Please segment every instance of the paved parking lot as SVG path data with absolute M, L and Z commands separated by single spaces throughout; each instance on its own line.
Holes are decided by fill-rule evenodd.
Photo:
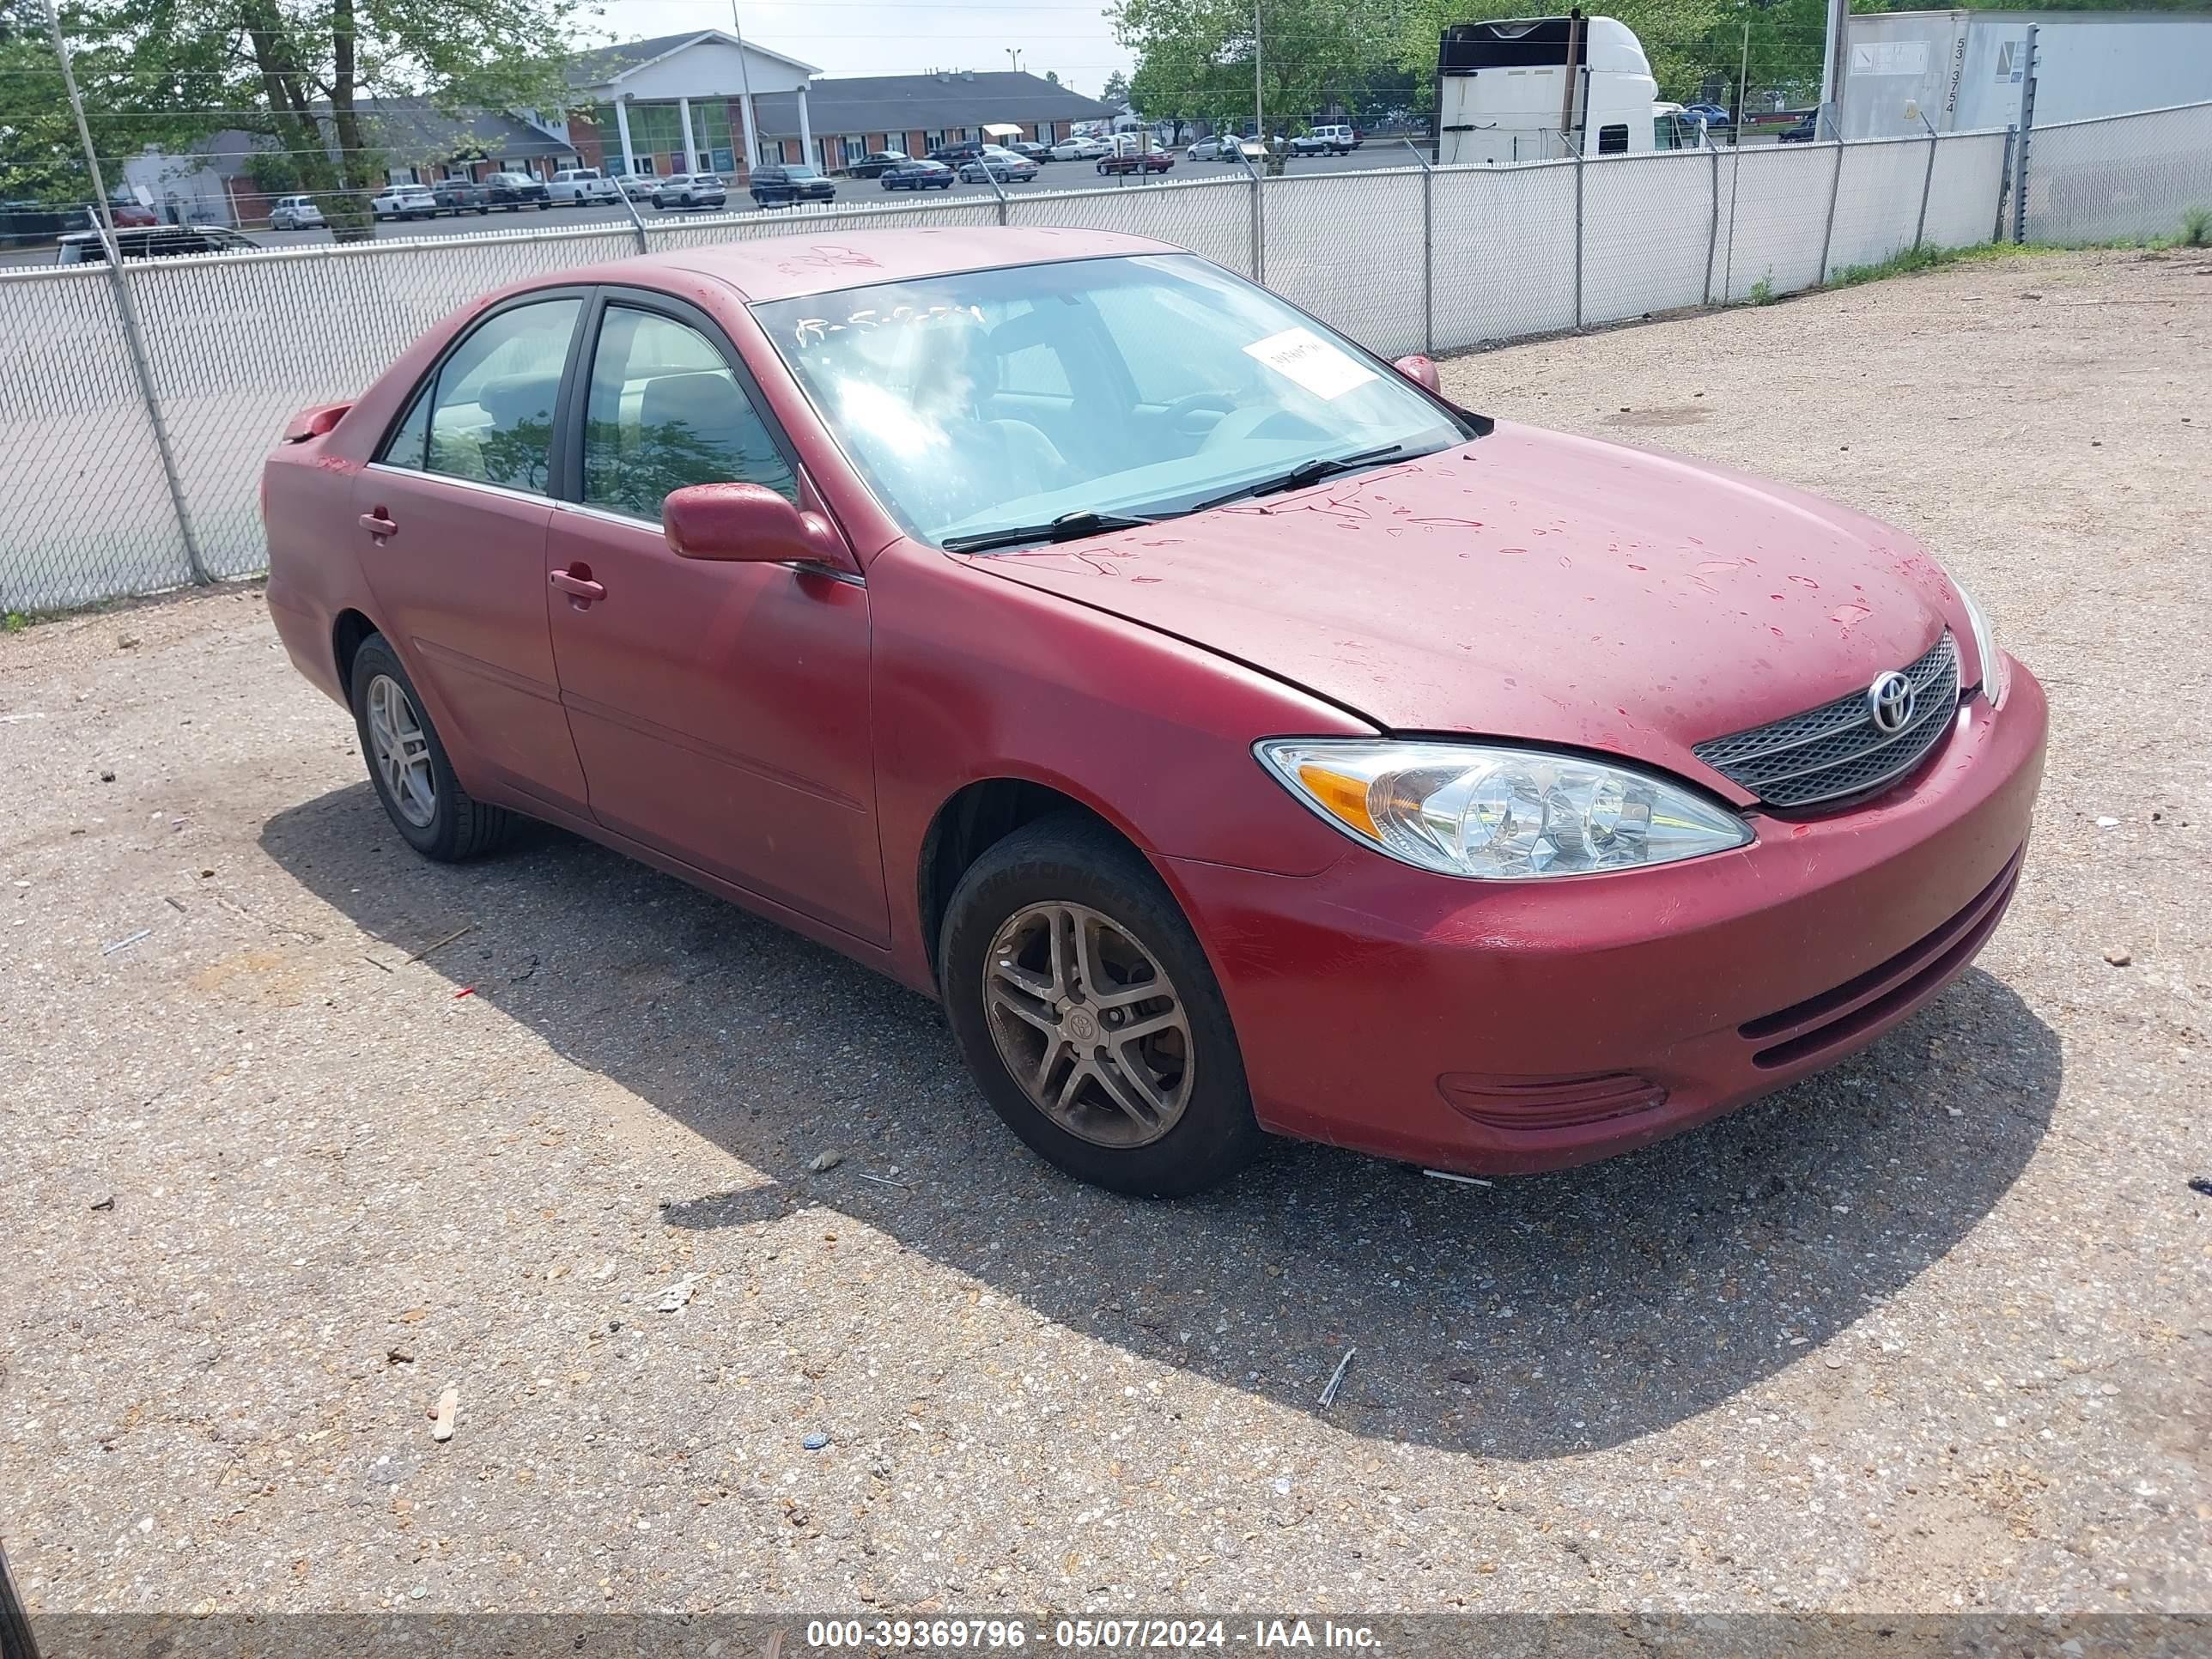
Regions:
M 0 1532 L 34 1608 L 1490 1609 L 2203 1608 L 2212 1599 L 2212 1199 L 2201 1195 L 2212 817 L 2204 803 L 2212 414 L 2197 365 L 2212 355 L 2212 258 L 2096 254 L 1992 262 L 1787 303 L 1460 359 L 1447 383 L 1473 407 L 1719 459 L 1825 490 L 1914 530 L 1977 592 L 2051 693 L 2054 738 L 2038 833 L 2015 909 L 1975 969 L 1921 1017 L 1840 1070 L 1651 1152 L 1574 1173 L 1466 1188 L 1322 1149 L 1286 1147 L 1227 1191 L 1182 1205 L 1127 1202 L 1056 1180 L 1003 1132 L 968 1086 L 932 1006 L 745 915 L 562 835 L 464 869 L 417 862 L 383 823 L 343 718 L 291 674 L 252 588 L 173 600 L 0 636 L 1 932 Z M 458 1431 L 434 1443 L 429 1413 L 453 1388 Z M 1333 1405 L 1317 1395 L 1348 1349 L 1358 1351 Z
M 617 204 L 584 208 L 562 207 L 441 216 L 435 219 L 378 222 L 374 230 L 380 240 L 474 234 L 491 231 L 632 222 L 627 209 Z M 1159 179 L 1184 179 L 1248 175 L 1238 162 L 1187 162 L 1179 149 L 1167 174 L 1101 176 L 1093 162 L 1047 162 L 1033 181 L 1005 186 L 1010 195 L 1071 190 L 1139 188 Z M 1289 175 L 1419 165 L 1411 152 L 1399 141 L 1372 140 L 1349 155 L 1298 158 L 1288 164 Z M 840 204 L 896 203 L 967 198 L 994 199 L 988 183 L 954 184 L 943 191 L 885 191 L 878 180 L 838 178 L 836 183 Z M 248 227 L 246 234 L 271 247 L 326 246 L 333 240 L 328 231 L 281 232 Z M 52 264 L 53 249 L 0 250 L 0 267 Z M 649 202 L 638 203 L 638 214 L 648 223 L 679 223 L 693 215 L 681 210 L 656 210 Z M 755 211 L 749 198 L 738 193 L 730 203 L 733 210 Z M 792 210 L 768 210 L 787 215 Z

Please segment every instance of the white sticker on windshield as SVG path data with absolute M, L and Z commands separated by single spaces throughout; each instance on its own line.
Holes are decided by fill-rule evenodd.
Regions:
M 1319 398 L 1333 400 L 1378 377 L 1357 360 L 1305 327 L 1297 325 L 1246 346 L 1244 352 Z

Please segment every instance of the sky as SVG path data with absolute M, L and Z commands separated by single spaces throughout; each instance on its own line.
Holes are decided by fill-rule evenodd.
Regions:
M 1019 68 L 1041 75 L 1050 69 L 1075 90 L 1095 97 L 1109 71 L 1130 68 L 1132 56 L 1115 42 L 1101 0 L 977 0 L 975 4 L 943 3 L 939 0 L 738 0 L 746 40 L 817 66 L 826 75 L 878 74 L 957 69 L 1004 70 L 1016 66 L 1006 49 L 1019 49 Z M 597 0 L 602 13 L 592 26 L 595 38 L 633 39 L 712 27 L 730 28 L 732 19 L 728 0 Z

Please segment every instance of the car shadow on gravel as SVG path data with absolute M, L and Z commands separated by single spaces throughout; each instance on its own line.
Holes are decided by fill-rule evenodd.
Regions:
M 1611 1446 L 1719 1407 L 1785 1368 L 1802 1364 L 1837 1396 L 1863 1393 L 1880 1346 L 1848 1328 L 1951 1250 L 2015 1181 L 2046 1130 L 2062 1076 L 2058 1040 L 2005 984 L 1975 969 L 1911 1023 L 1835 1071 L 1656 1148 L 1575 1171 L 1467 1187 L 1331 1149 L 1286 1144 L 1227 1188 L 1179 1204 L 1129 1201 L 1062 1180 L 1005 1131 L 968 1082 L 935 1006 L 824 949 L 576 837 L 538 830 L 508 855 L 463 867 L 428 865 L 400 844 L 365 782 L 308 802 L 268 822 L 261 844 L 276 863 L 367 932 L 405 953 L 472 924 L 431 961 L 576 1065 L 611 1079 L 767 1176 L 739 1192 L 666 1192 L 659 1206 L 667 1225 L 724 1233 L 741 1261 L 746 1229 L 808 1206 L 840 1212 L 1089 1338 L 1309 1413 L 1346 1349 L 1358 1349 L 1326 1420 L 1363 1436 L 1534 1461 Z M 846 1156 L 826 1172 L 809 1166 L 826 1149 Z

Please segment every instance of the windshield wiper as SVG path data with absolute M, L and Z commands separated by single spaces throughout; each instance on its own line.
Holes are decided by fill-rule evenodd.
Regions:
M 949 538 L 940 544 L 945 550 L 955 552 L 981 551 L 1027 544 L 1065 542 L 1111 532 L 1144 526 L 1158 521 L 1157 518 L 1096 513 L 1082 510 L 1068 513 L 1044 524 L 1013 527 Z
M 1336 457 L 1321 458 L 1305 462 L 1286 472 L 1244 485 L 1194 505 L 1188 511 L 1195 514 L 1237 501 L 1305 489 L 1338 474 L 1399 455 L 1406 451 L 1404 444 L 1394 444 Z

